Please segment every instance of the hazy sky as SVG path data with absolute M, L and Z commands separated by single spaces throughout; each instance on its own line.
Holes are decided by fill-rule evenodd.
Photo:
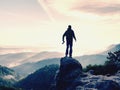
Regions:
M 62 35 L 66 29 L 69 24 L 71 24 L 77 38 L 77 42 L 75 43 L 74 44 L 74 55 L 79 55 L 87 53 L 93 53 L 93 52 L 101 50 L 110 45 L 120 43 L 120 0 L 91 0 L 63 0 L 65 1 L 59 0 L 0 0 L 0 46 L 5 47 L 3 46 L 26 47 L 38 47 L 43 51 L 53 51 L 64 52 L 65 50 L 65 45 L 62 45 Z

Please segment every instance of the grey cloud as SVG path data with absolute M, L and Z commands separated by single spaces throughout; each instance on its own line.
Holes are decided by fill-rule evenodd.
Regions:
M 93 3 L 91 4 L 79 5 L 72 7 L 72 10 L 74 10 L 86 12 L 90 13 L 103 14 L 107 15 L 108 14 L 120 14 L 120 4 L 110 4 L 104 5 L 106 4 L 99 4 Z

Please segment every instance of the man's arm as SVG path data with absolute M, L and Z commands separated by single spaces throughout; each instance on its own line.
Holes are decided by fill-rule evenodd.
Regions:
M 66 32 L 65 32 L 62 37 L 62 43 L 63 45 L 65 41 L 64 40 L 65 35 L 66 37 Z

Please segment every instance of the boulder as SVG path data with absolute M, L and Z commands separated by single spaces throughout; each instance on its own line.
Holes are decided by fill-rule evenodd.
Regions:
M 57 76 L 56 87 L 57 90 L 68 90 L 69 87 L 69 90 L 71 90 L 73 89 L 70 89 L 71 85 L 73 85 L 74 82 L 81 73 L 82 75 L 82 67 L 80 63 L 76 60 L 72 58 L 64 57 L 66 58 L 61 58 L 60 63 L 60 68 L 59 72 Z

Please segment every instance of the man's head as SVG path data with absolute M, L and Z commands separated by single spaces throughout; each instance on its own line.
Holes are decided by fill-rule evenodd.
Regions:
M 68 25 L 68 27 L 70 30 L 72 26 L 70 25 Z

